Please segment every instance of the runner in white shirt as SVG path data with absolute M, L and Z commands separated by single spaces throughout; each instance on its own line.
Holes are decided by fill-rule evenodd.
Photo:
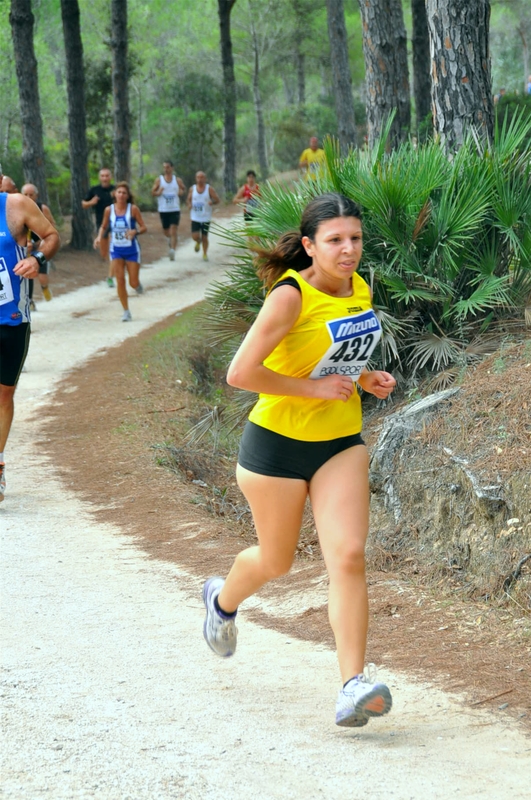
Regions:
M 152 188 L 152 195 L 158 198 L 158 209 L 163 231 L 168 240 L 169 252 L 169 257 L 172 262 L 175 258 L 175 252 L 177 245 L 177 234 L 180 217 L 180 197 L 186 193 L 186 188 L 181 178 L 174 175 L 172 162 L 168 160 L 163 162 L 163 173 L 156 179 Z
M 212 216 L 212 206 L 219 203 L 220 199 L 215 190 L 207 182 L 205 173 L 201 171 L 196 173 L 196 184 L 190 187 L 187 199 L 187 204 L 190 209 L 191 226 L 192 236 L 195 242 L 195 252 L 199 252 L 202 244 L 203 252 L 203 260 L 208 262 L 208 235 L 210 223 Z

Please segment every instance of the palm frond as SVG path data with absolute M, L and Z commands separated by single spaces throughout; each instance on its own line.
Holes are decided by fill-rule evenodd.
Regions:
M 466 298 L 462 298 L 455 303 L 451 311 L 451 316 L 455 316 L 458 319 L 463 319 L 471 315 L 475 316 L 489 309 L 511 305 L 511 297 L 509 280 L 509 276 L 481 278 L 481 282 L 470 296 Z
M 409 358 L 409 364 L 416 373 L 430 363 L 435 371 L 438 371 L 454 361 L 460 351 L 460 347 L 459 343 L 447 336 L 441 336 L 429 331 L 425 331 L 418 339 L 413 342 Z

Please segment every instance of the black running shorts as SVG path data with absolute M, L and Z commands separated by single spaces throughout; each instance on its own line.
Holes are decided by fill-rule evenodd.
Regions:
M 273 477 L 299 479 L 310 482 L 318 469 L 334 456 L 345 450 L 357 445 L 365 445 L 359 433 L 331 440 L 313 442 L 303 441 L 286 437 L 248 421 L 245 427 L 240 445 L 238 460 L 239 465 L 252 472 Z
M 191 220 L 191 233 L 200 232 L 203 236 L 208 237 L 210 222 L 198 222 Z
M 16 386 L 26 358 L 29 346 L 30 336 L 30 323 L 21 323 L 18 325 L 0 325 L 0 384 L 7 386 Z
M 163 230 L 168 230 L 172 224 L 178 226 L 180 221 L 180 211 L 175 211 L 173 212 L 159 212 L 159 215 L 161 222 Z

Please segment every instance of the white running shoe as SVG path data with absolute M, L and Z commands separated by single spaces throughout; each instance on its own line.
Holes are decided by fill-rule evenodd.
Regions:
M 218 655 L 222 657 L 232 656 L 235 652 L 237 640 L 237 630 L 234 618 L 227 619 L 219 614 L 214 604 L 214 600 L 219 594 L 225 582 L 221 577 L 207 579 L 203 587 L 203 599 L 206 609 L 206 614 L 203 631 L 205 640 L 211 649 Z
M 0 502 L 4 500 L 5 493 L 6 487 L 5 468 L 5 464 L 3 462 L 0 466 Z
M 124 310 L 121 320 L 123 322 L 131 321 L 132 320 L 132 316 L 130 310 L 126 309 L 128 310 Z
M 392 704 L 392 699 L 389 688 L 384 683 L 373 683 L 362 673 L 353 678 L 340 690 L 336 705 L 336 724 L 345 727 L 360 727 L 366 725 L 370 717 L 383 716 L 391 710 Z
M 170 261 L 174 261 L 175 259 L 175 250 L 171 248 L 169 250 L 169 259 Z

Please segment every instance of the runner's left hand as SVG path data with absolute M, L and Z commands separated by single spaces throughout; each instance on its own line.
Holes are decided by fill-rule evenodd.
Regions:
M 14 266 L 14 273 L 22 278 L 26 278 L 33 279 L 37 277 L 39 273 L 39 265 L 37 261 L 34 257 L 29 256 L 21 260 Z
M 380 399 L 386 399 L 396 386 L 396 381 L 391 374 L 384 371 L 375 370 L 377 371 L 365 372 L 359 377 L 358 382 L 362 389 L 367 392 L 371 393 Z

